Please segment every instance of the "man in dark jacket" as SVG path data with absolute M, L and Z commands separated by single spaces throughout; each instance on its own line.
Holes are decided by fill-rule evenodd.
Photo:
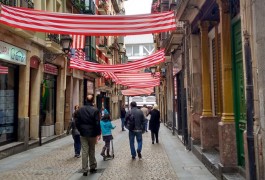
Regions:
M 126 111 L 124 105 L 122 105 L 120 112 L 121 125 L 122 131 L 125 131 L 124 126 Z
M 138 144 L 137 153 L 140 160 L 142 157 L 141 153 L 142 147 L 142 134 L 144 131 L 144 126 L 145 120 L 143 112 L 139 109 L 137 107 L 136 101 L 135 103 L 134 101 L 130 103 L 131 109 L 131 110 L 126 113 L 125 122 L 125 127 L 128 122 L 128 121 L 130 114 L 134 117 L 135 123 L 134 128 L 133 130 L 129 130 L 129 136 L 130 146 L 132 158 L 134 160 L 136 156 L 135 145 L 134 147 L 135 138 L 136 136 L 137 144 Z
M 90 172 L 94 174 L 97 170 L 96 171 L 97 164 L 95 156 L 95 146 L 97 139 L 97 135 L 98 137 L 101 133 L 100 128 L 100 113 L 98 109 L 93 106 L 93 97 L 92 95 L 88 95 L 86 105 L 82 107 L 77 111 L 76 118 L 76 126 L 81 135 L 82 155 L 82 162 L 83 176 L 87 176 L 88 170 L 88 157 L 89 155 L 89 160 Z

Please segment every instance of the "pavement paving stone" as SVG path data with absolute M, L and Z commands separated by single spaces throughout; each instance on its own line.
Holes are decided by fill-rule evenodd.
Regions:
M 141 179 L 150 180 L 164 180 L 196 179 L 196 174 L 199 179 L 215 179 L 195 157 L 185 151 L 183 145 L 169 133 L 167 129 L 161 124 L 161 138 L 159 144 L 152 144 L 151 141 L 150 132 L 143 134 L 143 141 L 142 160 L 137 159 L 132 161 L 129 146 L 128 132 L 121 131 L 120 124 L 120 119 L 112 122 L 118 127 L 113 131 L 114 141 L 115 157 L 113 160 L 103 161 L 102 157 L 99 155 L 104 143 L 101 139 L 96 146 L 96 156 L 98 164 L 98 172 L 94 174 L 90 174 L 86 177 L 82 176 L 81 167 L 81 158 L 74 158 L 73 141 L 71 135 L 62 139 L 31 150 L 0 160 L 0 180 L 64 180 L 68 179 L 73 180 L 80 180 L 85 179 L 96 180 L 118 180 L 122 179 L 135 180 Z M 13 167 L 9 164 L 14 163 Z

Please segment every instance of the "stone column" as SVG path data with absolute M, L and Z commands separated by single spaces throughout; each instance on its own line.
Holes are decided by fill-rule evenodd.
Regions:
M 200 128 L 201 146 L 202 150 L 205 150 L 213 148 L 213 147 L 218 145 L 218 119 L 217 117 L 213 117 L 212 111 L 211 96 L 211 83 L 210 62 L 210 51 L 209 46 L 208 31 L 210 23 L 207 21 L 202 21 L 201 23 L 200 21 L 201 41 L 201 62 L 202 72 L 201 70 L 202 78 L 202 93 L 203 97 L 202 102 L 202 115 L 200 118 Z
M 198 35 L 191 35 L 191 41 L 190 39 L 191 44 L 191 48 L 190 50 L 191 54 L 190 56 L 191 64 L 190 68 L 191 68 L 191 96 L 191 105 L 192 109 L 191 111 L 192 115 L 191 120 L 191 136 L 195 145 L 200 139 L 200 117 L 202 114 L 202 76 L 201 71 L 200 50 L 200 36 Z
M 42 76 L 42 72 L 41 70 L 43 66 L 43 65 L 41 62 L 38 69 L 35 69 L 31 71 L 32 73 L 31 78 L 31 93 L 30 98 L 31 96 L 30 103 L 30 138 L 33 139 L 38 139 L 39 135 L 39 123 L 40 113 L 39 115 L 40 107 L 40 87 Z
M 67 63 L 65 58 L 61 58 L 57 60 L 59 60 L 62 62 L 64 62 L 62 66 L 59 69 L 59 73 L 57 77 L 57 86 L 56 103 L 56 117 L 55 130 L 55 134 L 58 135 L 62 134 L 64 130 L 64 115 L 65 97 L 65 91 L 64 84 L 66 76 L 66 70 L 65 72 L 64 68 L 67 68 Z
M 65 129 L 67 128 L 71 119 L 72 115 L 72 114 L 73 105 L 72 107 L 73 102 L 72 104 L 73 98 L 72 99 L 73 89 L 73 77 L 71 76 L 67 76 L 66 82 L 66 86 L 65 101 L 65 120 L 64 118 Z
M 220 162 L 220 166 L 229 167 L 233 167 L 237 165 L 237 154 L 235 125 L 234 118 L 233 101 L 232 70 L 231 47 L 231 22 L 230 18 L 231 18 L 229 10 L 229 0 L 218 0 L 218 2 L 220 13 L 221 40 L 221 48 L 222 84 L 222 88 L 223 102 L 222 107 L 223 110 L 222 115 L 221 122 L 219 122 L 219 136 Z
M 15 77 L 20 79 L 19 80 L 18 99 L 18 141 L 24 141 L 26 145 L 27 144 L 29 139 L 29 119 L 28 115 L 29 109 L 29 92 L 30 72 L 30 67 L 29 52 L 27 55 L 27 62 L 26 66 L 19 66 L 19 77 Z
M 211 97 L 211 81 L 210 66 L 210 62 L 209 51 L 210 53 L 209 45 L 208 34 L 209 22 L 207 21 L 203 21 L 200 23 L 201 39 L 201 57 L 202 77 L 202 87 L 203 105 L 202 116 L 206 117 L 210 117 L 212 116 Z

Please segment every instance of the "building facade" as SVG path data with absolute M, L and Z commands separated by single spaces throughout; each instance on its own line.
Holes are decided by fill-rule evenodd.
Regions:
M 253 3 L 244 0 L 222 1 L 201 0 L 197 1 L 153 1 L 153 11 L 175 10 L 176 20 L 183 25 L 181 31 L 177 30 L 170 33 L 155 34 L 154 38 L 157 48 L 166 48 L 166 54 L 169 58 L 168 62 L 160 65 L 160 69 L 165 75 L 160 88 L 160 94 L 166 95 L 166 99 L 160 98 L 162 103 L 167 105 L 167 113 L 165 122 L 172 131 L 181 135 L 181 139 L 188 149 L 192 150 L 197 157 L 206 164 L 209 169 L 220 179 L 225 178 L 228 172 L 234 172 L 234 176 L 242 176 L 248 179 L 264 179 L 264 149 L 263 144 L 264 136 L 261 130 L 264 124 L 263 115 L 264 109 L 263 102 L 263 64 L 261 52 L 263 40 L 261 35 L 264 28 L 259 22 L 265 15 L 258 10 L 264 6 L 264 2 L 258 1 Z M 169 87 L 164 92 L 165 84 Z
M 9 27 L 4 25 L 0 25 L 0 31 L 1 35 L 0 40 L 1 53 L 0 58 L 0 147 L 1 145 L 0 159 L 31 147 L 40 145 L 51 139 L 64 135 L 72 115 L 75 104 L 81 106 L 85 103 L 85 98 L 88 94 L 92 94 L 96 95 L 98 89 L 101 85 L 98 79 L 102 76 L 97 73 L 89 73 L 79 70 L 73 69 L 69 69 L 69 58 L 64 55 L 60 43 L 61 35 L 28 31 Z M 60 12 L 95 15 L 101 11 L 100 0 L 74 0 L 52 1 L 47 0 L 41 1 L 36 0 L 24 1 L 16 0 L 3 2 L 4 5 L 23 7 L 54 12 Z M 85 56 L 85 60 L 100 63 L 104 63 L 115 64 L 117 58 L 120 54 L 112 56 L 108 60 L 108 53 L 103 53 L 98 47 L 100 42 L 97 37 L 90 36 L 85 38 L 85 45 L 84 50 Z M 120 7 L 121 1 L 116 0 L 107 2 L 111 8 Z M 109 8 L 104 10 L 109 13 Z M 110 40 L 108 46 L 113 42 Z M 95 95 L 95 102 L 97 100 Z

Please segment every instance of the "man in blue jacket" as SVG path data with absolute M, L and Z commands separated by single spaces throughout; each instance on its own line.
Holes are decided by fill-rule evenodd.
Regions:
M 100 114 L 99 110 L 95 107 L 93 105 L 93 95 L 88 95 L 86 100 L 87 100 L 86 104 L 77 111 L 76 116 L 76 126 L 81 135 L 80 140 L 81 138 L 82 154 L 82 162 L 83 176 L 87 176 L 88 170 L 88 156 L 89 158 L 90 173 L 94 173 L 96 172 L 97 162 L 95 156 L 95 146 L 97 139 L 97 135 L 98 137 L 101 133 L 100 126 Z

